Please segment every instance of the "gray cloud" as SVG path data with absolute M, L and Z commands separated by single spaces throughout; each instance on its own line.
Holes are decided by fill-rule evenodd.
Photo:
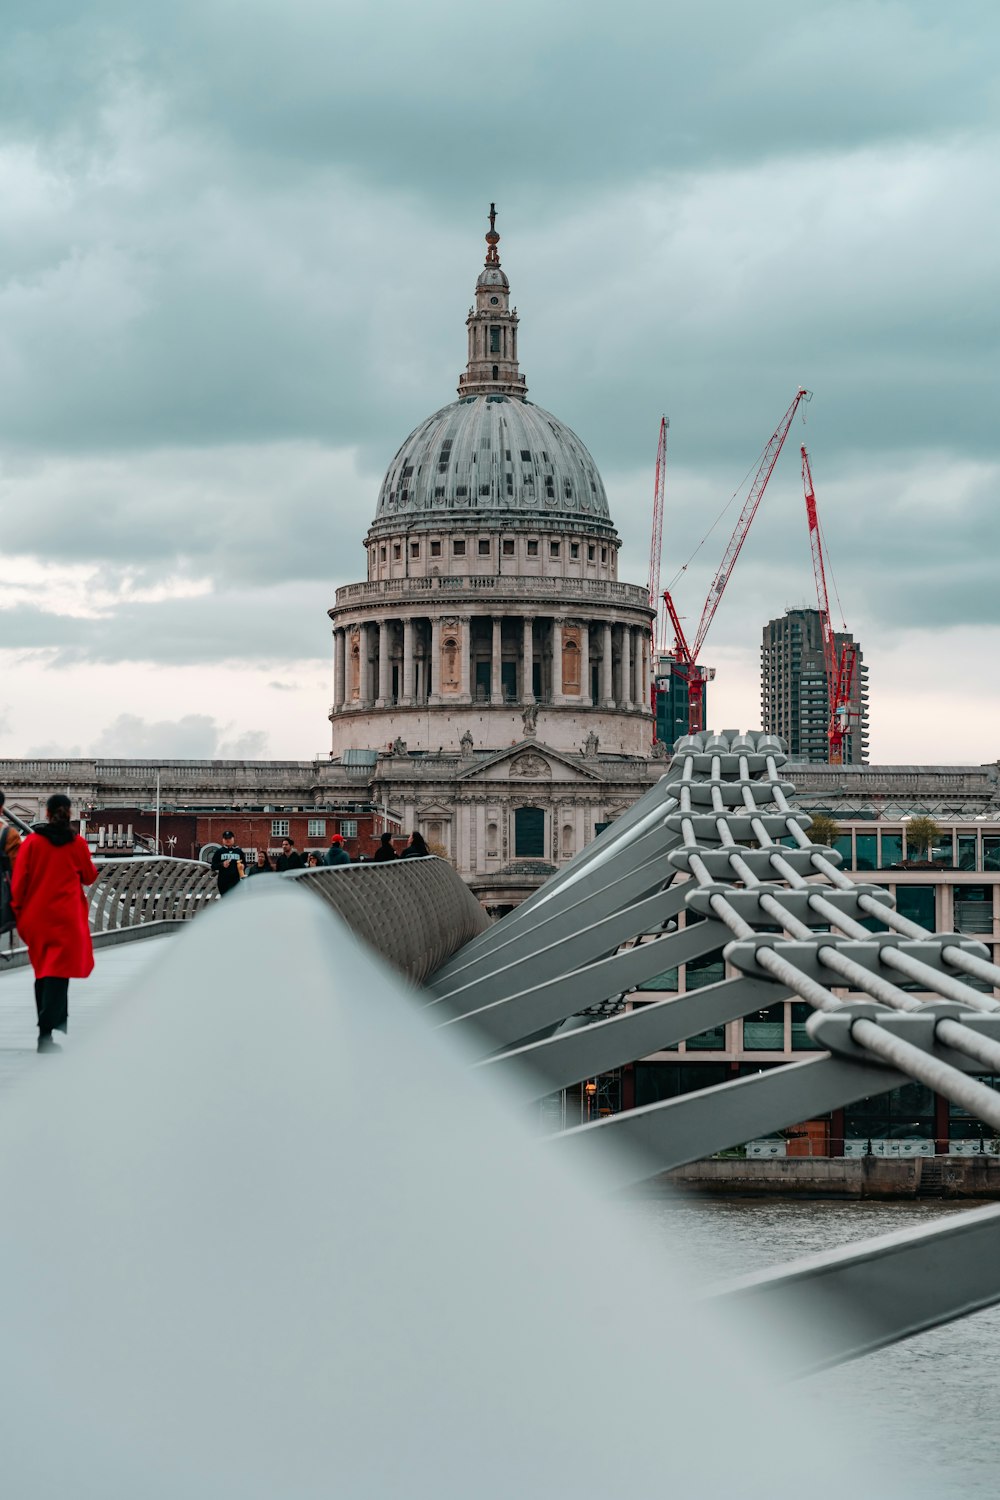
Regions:
M 225 662 L 281 663 L 326 658 L 330 623 L 323 618 L 323 590 L 305 585 L 298 589 L 222 594 L 189 599 L 172 599 L 149 603 L 126 603 L 104 618 L 79 618 L 25 605 L 0 611 L 0 649 L 51 653 L 52 665 L 63 667 L 86 663 L 146 662 L 194 665 Z
M 204 758 L 243 759 L 261 758 L 267 750 L 268 734 L 263 729 L 233 733 L 233 725 L 221 724 L 213 717 L 203 714 L 188 714 L 176 720 L 149 721 L 132 713 L 122 713 L 99 734 L 91 750 L 92 755 L 107 758 L 126 757 L 176 759 L 200 759 Z

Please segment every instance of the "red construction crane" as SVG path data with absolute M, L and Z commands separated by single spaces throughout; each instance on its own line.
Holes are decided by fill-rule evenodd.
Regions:
M 792 402 L 765 448 L 745 502 L 721 563 L 713 579 L 693 641 L 689 646 L 669 591 L 664 592 L 663 599 L 675 633 L 674 654 L 678 669 L 687 681 L 688 699 L 688 733 L 697 733 L 704 728 L 704 688 L 710 672 L 698 664 L 698 656 L 761 501 L 795 415 L 801 403 L 811 399 L 811 393 L 804 388 L 799 388 Z
M 648 588 L 650 608 L 655 612 L 651 627 L 651 645 L 653 653 L 664 650 L 666 645 L 666 618 L 662 605 L 660 586 L 667 438 L 669 421 L 664 415 L 660 425 L 655 473 L 651 547 L 650 551 Z
M 828 735 L 830 764 L 842 764 L 844 740 L 850 728 L 850 700 L 856 666 L 857 648 L 854 642 L 844 641 L 839 651 L 831 619 L 824 556 L 814 486 L 806 447 L 801 445 L 802 474 L 813 567 L 820 618 L 829 709 Z

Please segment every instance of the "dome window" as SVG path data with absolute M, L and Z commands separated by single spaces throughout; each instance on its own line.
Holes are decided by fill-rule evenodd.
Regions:
M 393 554 L 394 560 L 401 560 L 401 544 L 393 544 Z
M 539 556 L 539 543 L 537 539 L 528 539 L 526 546 L 526 552 L 528 556 Z
M 442 554 L 442 544 L 440 540 L 432 540 L 430 544 L 430 553 L 432 557 L 440 557 Z
M 466 543 L 464 539 L 453 539 L 453 556 L 464 556 L 466 552 Z
M 500 330 L 499 326 L 490 326 L 489 332 L 490 346 L 490 354 L 497 354 L 501 353 Z
M 478 552 L 480 556 L 489 556 L 491 552 L 491 544 L 489 539 L 479 539 L 478 546 Z
M 588 561 L 593 562 L 595 559 L 596 549 L 594 545 L 590 544 L 588 547 Z
M 479 491 L 480 496 L 489 496 L 491 492 L 491 485 L 488 483 L 484 484 L 480 484 Z
M 515 552 L 515 547 L 514 540 L 505 538 L 502 543 L 502 551 L 504 556 L 513 556 Z
M 437 486 L 434 490 L 434 497 L 437 499 L 442 499 L 445 495 L 445 486 Z
M 468 487 L 464 485 L 456 486 L 456 497 L 467 497 L 468 493 Z
M 574 542 L 570 544 L 570 555 L 572 559 L 578 559 L 580 555 L 580 547 L 578 543 Z
M 410 547 L 410 556 L 415 559 L 420 557 L 420 542 L 411 542 Z
M 551 558 L 556 559 L 560 557 L 561 544 L 557 541 L 552 541 L 550 544 L 550 554 Z
M 531 454 L 529 450 L 521 450 L 520 452 L 521 460 L 525 462 L 531 462 Z
M 404 467 L 402 471 L 402 478 L 406 479 L 412 477 L 414 470 L 412 464 Z

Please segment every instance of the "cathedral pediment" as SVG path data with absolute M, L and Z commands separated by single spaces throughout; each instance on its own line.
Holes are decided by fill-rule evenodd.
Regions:
M 487 783 L 518 783 L 547 782 L 557 784 L 570 784 L 584 781 L 601 783 L 605 780 L 594 763 L 583 758 L 566 755 L 533 739 L 523 741 L 500 752 L 484 761 L 480 760 L 456 776 L 458 782 Z

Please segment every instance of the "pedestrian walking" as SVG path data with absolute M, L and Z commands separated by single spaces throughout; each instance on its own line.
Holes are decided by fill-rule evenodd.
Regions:
M 70 821 L 71 801 L 64 793 L 50 795 L 46 805 L 47 822 L 36 825 L 19 849 L 13 868 L 12 901 L 18 930 L 26 944 L 34 973 L 39 1052 L 55 1050 L 52 1031 L 68 1029 L 68 980 L 89 977 L 94 965 L 85 889 L 99 876 L 85 840 L 74 832 Z
M 351 858 L 343 843 L 343 837 L 339 834 L 334 834 L 331 838 L 330 846 L 325 855 L 324 861 L 327 866 L 347 865 L 351 863 Z
M 4 793 L 0 789 L 0 935 L 9 934 L 8 943 L 12 949 L 15 923 L 11 899 L 11 882 L 13 862 L 21 842 L 21 836 L 17 829 L 3 819 L 2 812 L 5 801 Z
M 402 852 L 400 858 L 415 857 L 424 857 L 429 856 L 430 852 L 423 837 L 418 830 L 411 833 L 409 842 Z
M 303 864 L 302 856 L 295 848 L 294 840 L 286 836 L 282 841 L 281 851 L 276 860 L 276 867 L 279 872 L 302 868 Z
M 222 845 L 214 851 L 210 867 L 216 875 L 219 896 L 222 897 L 238 886 L 245 872 L 245 853 L 235 842 L 235 837 L 232 831 L 227 830 L 222 833 Z
M 251 864 L 247 872 L 248 878 L 263 873 L 274 872 L 274 868 L 269 859 L 266 851 L 260 849 L 257 853 L 255 861 Z
M 320 855 L 315 851 L 307 851 L 306 858 L 306 868 L 317 868 L 320 864 Z
M 392 835 L 388 832 L 384 832 L 381 836 L 379 847 L 372 857 L 372 862 L 382 862 L 396 859 L 397 857 L 392 841 Z

